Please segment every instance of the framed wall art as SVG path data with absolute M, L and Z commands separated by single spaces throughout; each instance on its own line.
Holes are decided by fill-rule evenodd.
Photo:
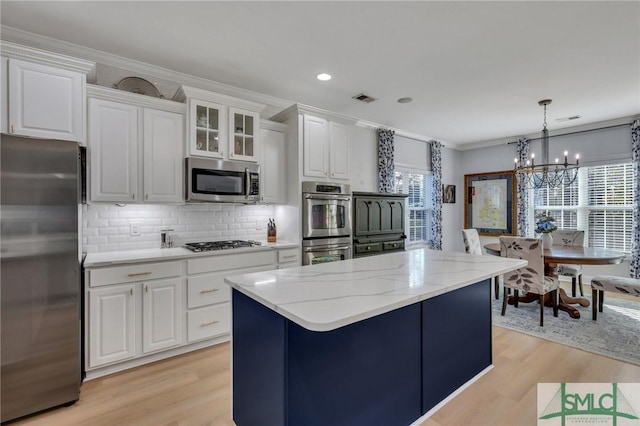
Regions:
M 516 191 L 516 174 L 512 171 L 471 174 L 465 175 L 464 228 L 475 228 L 480 235 L 494 236 L 507 235 L 516 235 L 516 206 L 517 202 Z
M 455 185 L 442 184 L 443 190 L 443 203 L 455 203 L 456 199 L 456 189 Z

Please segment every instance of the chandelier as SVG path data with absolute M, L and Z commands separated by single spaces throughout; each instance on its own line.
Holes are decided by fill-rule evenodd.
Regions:
M 546 111 L 546 107 L 553 101 L 550 99 L 539 100 L 538 104 L 544 107 L 544 120 L 541 140 L 542 152 L 542 160 L 541 164 L 535 164 L 535 154 L 531 153 L 531 158 L 525 162 L 520 162 L 515 157 L 515 163 L 514 170 L 523 181 L 531 188 L 535 189 L 548 187 L 555 188 L 571 185 L 577 177 L 579 166 L 579 154 L 575 158 L 575 163 L 568 163 L 568 151 L 564 151 L 564 162 L 560 163 L 557 157 L 554 163 L 549 163 L 549 137 L 547 128 Z

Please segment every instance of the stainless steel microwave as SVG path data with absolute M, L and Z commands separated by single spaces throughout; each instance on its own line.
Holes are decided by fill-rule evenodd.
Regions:
M 246 203 L 257 203 L 260 198 L 259 166 L 258 164 L 190 157 L 185 159 L 186 183 L 186 194 L 185 198 L 187 202 L 223 202 Z

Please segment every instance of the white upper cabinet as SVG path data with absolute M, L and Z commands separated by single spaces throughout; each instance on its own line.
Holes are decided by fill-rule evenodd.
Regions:
M 52 53 L 3 40 L 0 46 L 2 57 L 2 86 L 3 90 L 2 131 L 11 134 L 24 136 L 85 142 L 85 88 L 87 76 L 95 70 L 95 63 Z
M 267 121 L 262 121 L 260 124 L 261 155 L 260 153 L 260 175 L 261 173 L 260 185 L 261 203 L 282 204 L 286 203 L 287 186 L 286 125 Z
M 244 161 L 257 162 L 259 158 L 259 131 L 260 111 L 266 106 L 254 102 L 187 86 L 181 86 L 174 97 L 174 101 L 185 102 L 189 105 L 187 123 L 188 145 L 186 151 L 187 155 Z
M 328 121 L 322 118 L 304 115 L 304 135 L 303 139 L 304 145 L 303 149 L 304 163 L 304 176 L 311 177 L 327 178 L 328 131 Z
M 329 122 L 329 177 L 333 179 L 350 179 L 350 172 L 349 168 L 350 160 L 350 126 L 341 123 L 333 122 Z
M 144 107 L 143 163 L 144 177 L 143 183 L 145 202 L 181 202 L 183 198 L 183 171 L 182 142 L 184 138 L 184 116 L 173 112 L 161 111 Z
M 304 161 L 303 174 L 307 177 L 314 177 L 326 179 L 335 179 L 346 180 L 350 179 L 349 171 L 350 129 L 348 125 L 305 114 L 304 118 L 303 155 Z
M 223 158 L 224 154 L 227 137 L 227 109 L 224 105 L 193 99 L 189 99 L 189 153 L 193 155 L 217 158 Z
M 88 115 L 88 151 L 90 175 L 90 201 L 123 202 L 131 203 L 138 202 L 182 202 L 184 198 L 183 185 L 184 105 L 170 101 L 145 97 L 141 95 L 93 86 L 89 86 Z
M 139 137 L 138 108 L 134 106 L 106 100 L 89 98 L 88 103 L 88 156 L 91 182 L 90 189 L 90 200 L 95 201 L 126 202 L 138 202 L 138 141 Z
M 229 108 L 229 127 L 231 136 L 229 141 L 230 159 L 257 162 L 258 158 L 259 135 L 258 128 L 260 117 L 258 113 L 250 111 L 233 108 Z

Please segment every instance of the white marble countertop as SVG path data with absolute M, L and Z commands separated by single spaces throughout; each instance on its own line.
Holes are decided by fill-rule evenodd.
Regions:
M 527 265 L 527 261 L 493 256 L 475 256 L 464 253 L 435 251 L 426 249 L 417 249 L 408 251 L 307 266 L 226 277 L 225 281 L 232 287 L 301 326 L 312 331 L 328 331 L 388 312 L 516 269 Z
M 225 250 L 221 250 L 202 252 L 197 253 L 182 247 L 130 250 L 90 253 L 87 254 L 83 264 L 85 268 L 90 268 L 122 264 L 172 260 L 191 258 L 195 258 L 204 256 L 225 255 L 250 252 L 300 247 L 300 243 L 282 242 L 270 243 L 262 242 L 262 246 Z

